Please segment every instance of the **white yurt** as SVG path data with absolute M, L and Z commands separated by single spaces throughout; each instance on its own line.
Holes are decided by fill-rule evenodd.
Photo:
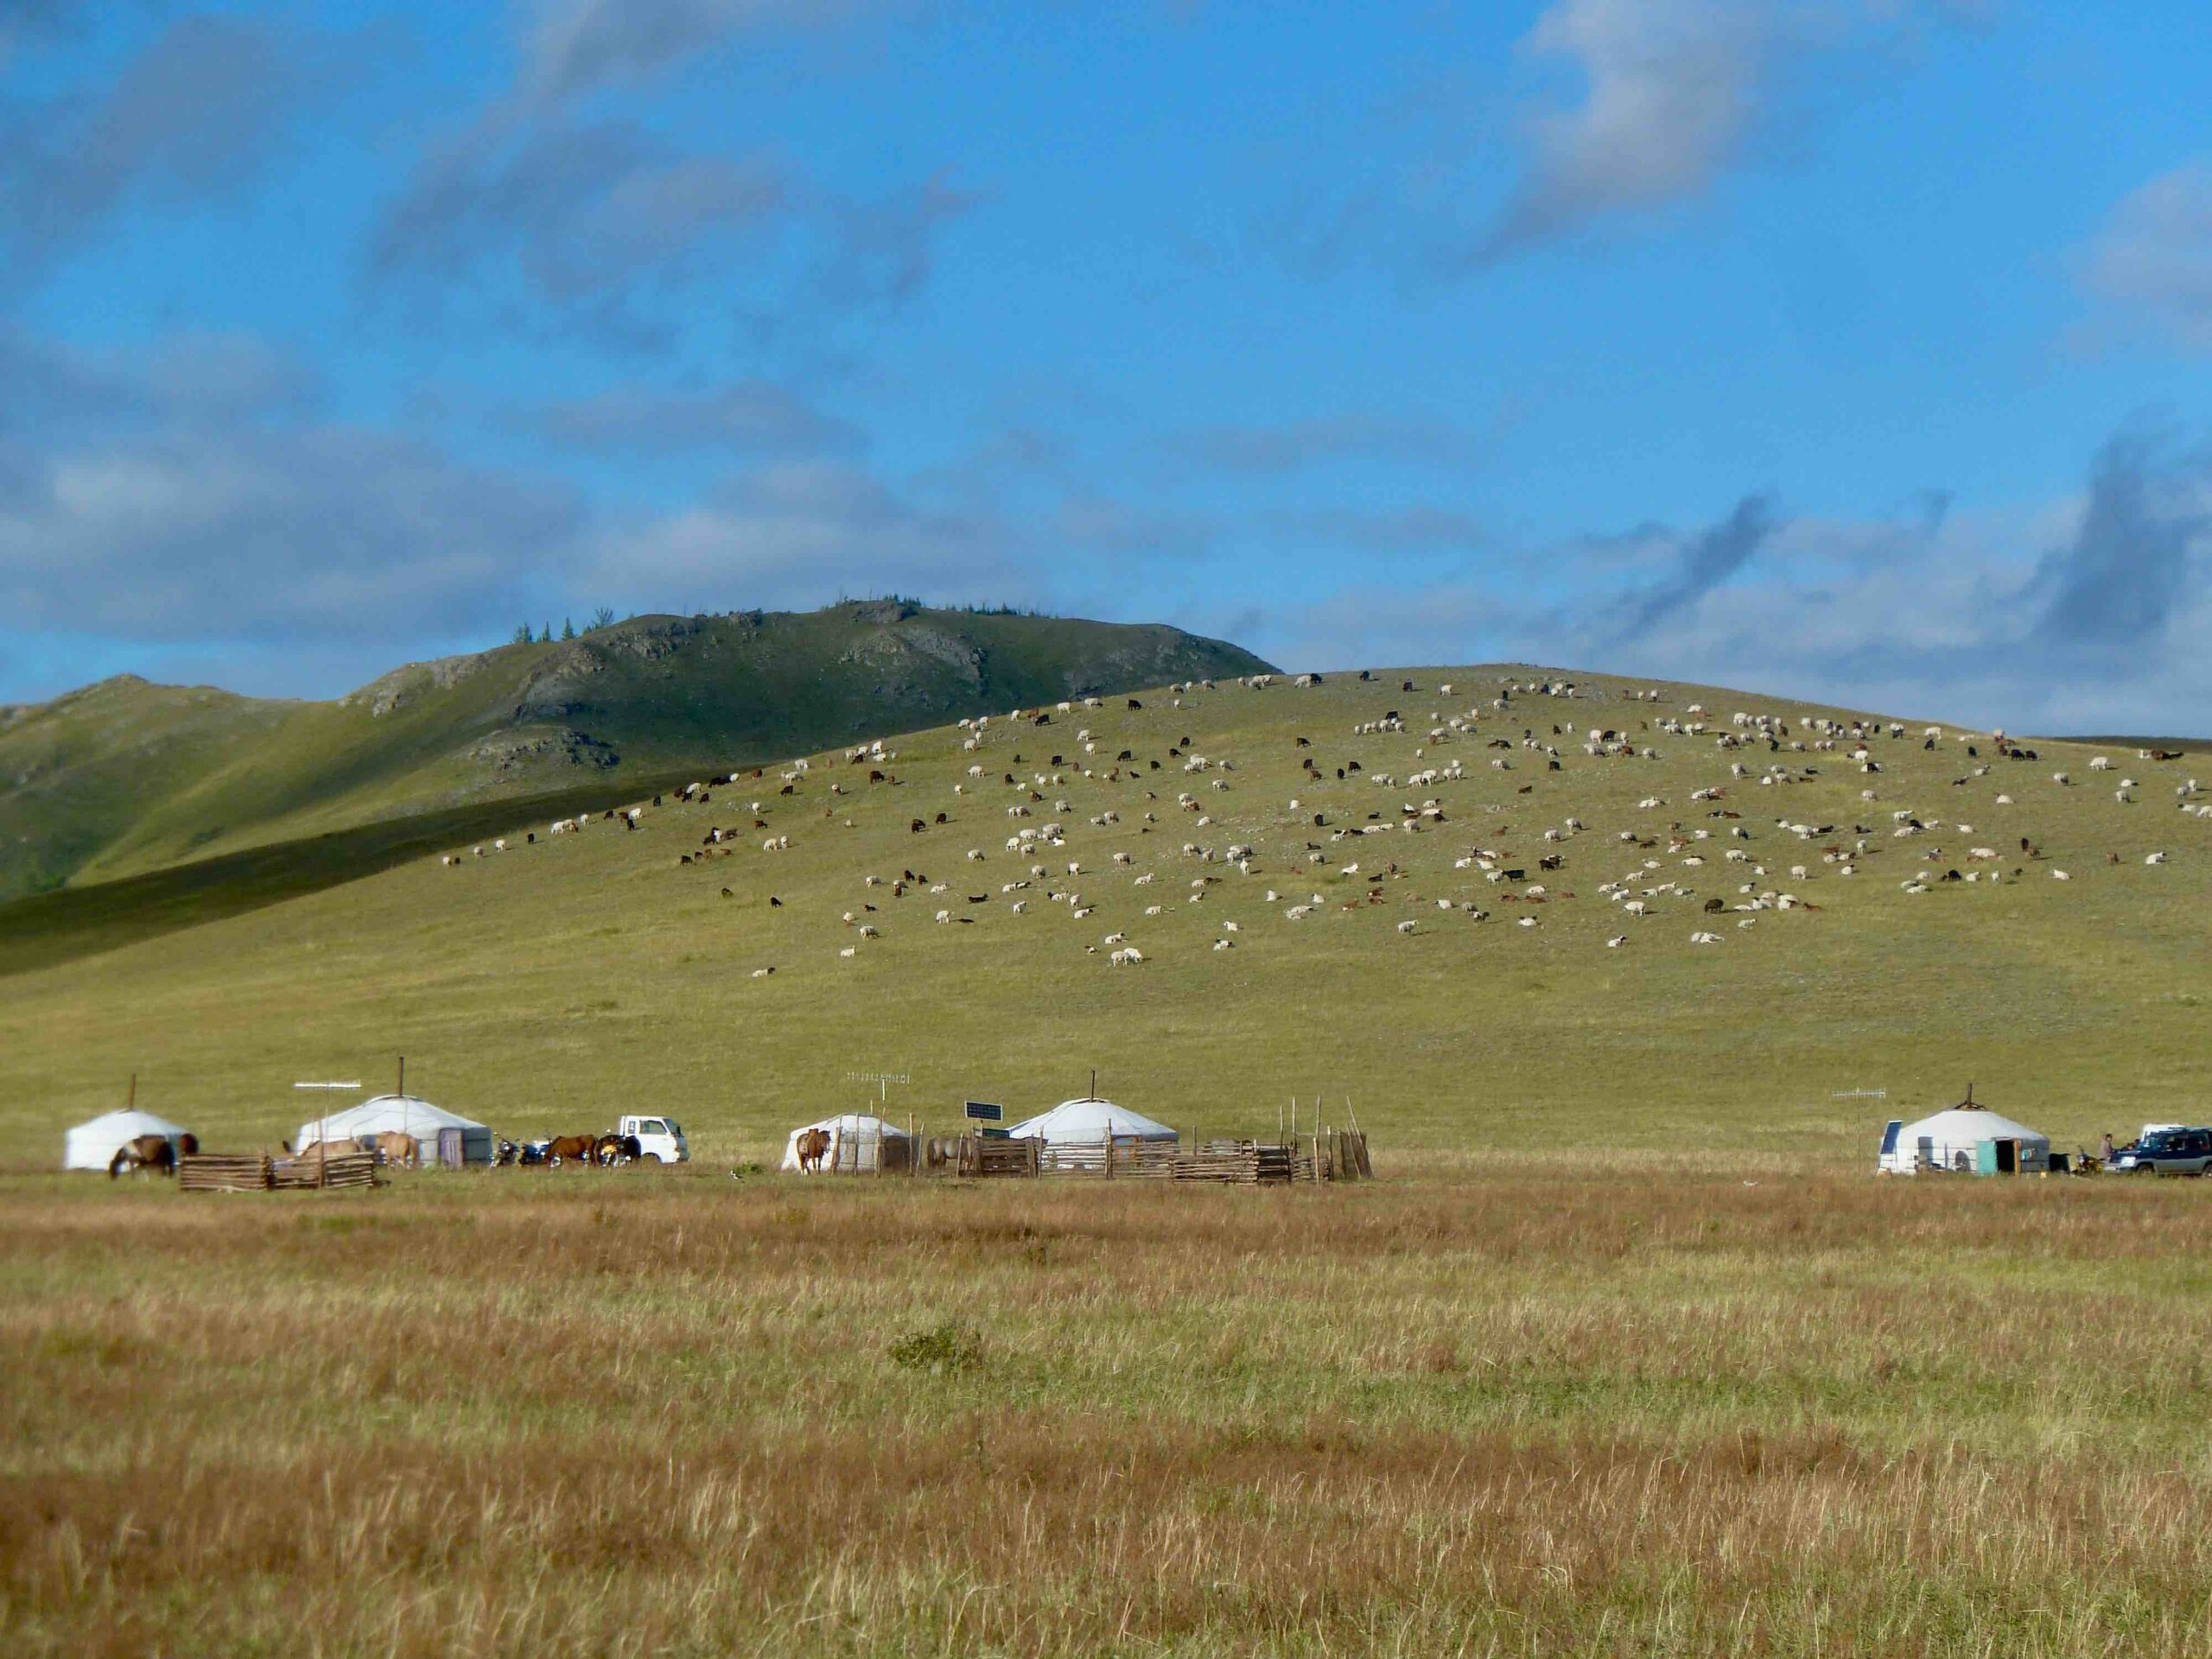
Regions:
M 786 1172 L 799 1172 L 798 1138 L 814 1129 L 828 1133 L 831 1137 L 830 1147 L 822 1161 L 826 1172 L 875 1173 L 883 1167 L 886 1142 L 895 1143 L 890 1160 L 892 1168 L 908 1168 L 906 1132 L 877 1116 L 863 1114 L 843 1114 L 802 1126 L 791 1131 L 780 1169 Z
M 335 1142 L 390 1131 L 414 1135 L 422 1144 L 423 1162 L 429 1164 L 436 1160 L 440 1130 L 453 1128 L 461 1132 L 462 1162 L 489 1164 L 493 1156 L 493 1138 L 488 1127 L 412 1096 L 387 1094 L 302 1123 L 292 1144 L 302 1152 L 324 1139 Z
M 1889 1124 L 1877 1165 L 1880 1173 L 1910 1174 L 1926 1169 L 1984 1174 L 2045 1172 L 2050 1166 L 2049 1137 L 1974 1102 L 1970 1090 L 1966 1102 L 1914 1122 Z
M 64 1170 L 106 1171 L 118 1151 L 138 1136 L 159 1135 L 168 1139 L 174 1150 L 177 1148 L 179 1138 L 189 1132 L 184 1128 L 148 1111 L 118 1109 L 66 1130 Z
M 1100 1098 L 1087 1096 L 1063 1102 L 1054 1109 L 1015 1125 L 1009 1132 L 1010 1138 L 1042 1140 L 1047 1147 L 1102 1147 L 1108 1141 L 1175 1141 L 1179 1133 L 1139 1113 Z

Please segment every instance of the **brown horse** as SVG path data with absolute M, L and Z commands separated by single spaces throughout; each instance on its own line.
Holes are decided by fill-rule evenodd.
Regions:
M 798 1136 L 796 1148 L 801 1172 L 820 1173 L 823 1160 L 830 1148 L 832 1138 L 829 1131 L 818 1128 L 805 1130 Z
M 401 1132 L 388 1131 L 378 1133 L 375 1138 L 376 1146 L 388 1165 L 397 1167 L 417 1168 L 421 1166 L 421 1143 L 416 1136 Z
M 549 1164 L 557 1165 L 564 1161 L 588 1164 L 591 1161 L 594 1149 L 594 1137 L 586 1135 L 560 1136 L 552 1140 L 546 1148 L 546 1160 Z
M 158 1173 L 167 1176 L 175 1173 L 175 1153 L 171 1141 L 162 1135 L 141 1135 L 131 1140 L 118 1149 L 111 1162 L 108 1172 L 111 1180 L 125 1171 L 141 1171 L 150 1168 Z

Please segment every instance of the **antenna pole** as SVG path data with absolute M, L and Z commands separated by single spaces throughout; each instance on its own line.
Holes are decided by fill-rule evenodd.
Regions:
M 135 1109 L 136 1075 L 134 1071 L 130 1077 L 127 1096 L 126 1109 Z

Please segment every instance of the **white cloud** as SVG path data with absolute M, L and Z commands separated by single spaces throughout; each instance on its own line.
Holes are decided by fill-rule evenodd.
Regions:
M 1034 588 L 1011 555 L 1007 528 L 988 516 L 938 512 L 906 497 L 867 473 L 841 464 L 791 462 L 767 465 L 741 476 L 700 505 L 609 526 L 596 537 L 575 577 L 582 590 L 619 594 L 633 607 L 685 611 L 739 604 L 772 607 L 818 605 L 836 594 L 908 593 L 931 599 L 1001 598 Z
M 1524 108 L 1525 169 L 1491 230 L 1474 252 L 1478 261 L 1575 235 L 1609 219 L 1652 213 L 1698 199 L 1745 156 L 1789 86 L 1785 71 L 1806 60 L 1918 33 L 1934 21 L 1969 26 L 1985 21 L 1986 8 L 1967 0 L 1552 0 L 1522 42 L 1522 51 L 1539 66 L 1565 65 L 1577 85 L 1569 98 L 1534 100 Z
M 2212 351 L 2212 162 L 2199 159 L 2139 187 L 2115 206 L 2090 247 L 2082 278 L 2090 291 L 2121 308 L 2117 314 L 2128 325 L 2143 324 L 2194 351 Z
M 579 509 L 563 490 L 465 465 L 423 444 L 356 428 L 322 425 L 283 431 L 193 423 L 154 433 L 86 442 L 51 454 L 22 456 L 0 500 L 0 603 L 16 628 L 77 631 L 148 641 L 261 639 L 307 648 L 330 639 L 403 640 L 476 625 L 493 627 L 537 569 L 558 563 L 577 531 Z
M 1765 92 L 1765 71 L 1777 43 L 1775 8 L 1758 0 L 1559 0 L 1544 12 L 1524 43 L 1530 54 L 1571 60 L 1585 85 L 1580 102 L 1531 112 L 1528 171 L 1495 234 L 1499 247 L 1545 240 L 1603 213 L 1663 206 L 1700 194 L 1734 156 Z
M 2100 449 L 2082 496 L 2025 512 L 1978 515 L 1922 506 L 1893 518 L 1778 520 L 1754 497 L 1706 530 L 1680 532 L 1653 525 L 1552 550 L 1568 569 L 1570 599 L 1531 598 L 1523 588 L 1484 581 L 1479 570 L 1426 588 L 1382 589 L 1371 583 L 1322 601 L 1268 610 L 1242 642 L 1291 667 L 1510 660 L 1738 687 L 1890 713 L 1978 721 L 2017 731 L 2115 730 L 2201 735 L 2212 675 L 2212 461 L 2133 424 Z

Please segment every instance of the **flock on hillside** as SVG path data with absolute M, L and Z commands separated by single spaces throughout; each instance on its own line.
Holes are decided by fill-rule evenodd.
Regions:
M 899 753 L 880 740 L 829 756 L 723 775 L 637 805 L 551 823 L 544 840 L 639 827 L 649 810 L 683 811 L 708 820 L 683 866 L 791 852 L 796 836 L 776 820 L 826 793 L 819 818 L 854 828 L 857 798 L 879 789 L 950 782 L 947 805 L 909 817 L 908 832 L 936 859 L 979 804 L 1004 817 L 1003 840 L 961 849 L 964 884 L 903 870 L 856 873 L 836 957 L 850 961 L 881 938 L 911 897 L 935 926 L 970 925 L 995 911 L 1019 926 L 1052 914 L 1082 927 L 1080 948 L 1120 968 L 1150 959 L 1132 935 L 1180 903 L 1219 910 L 1256 890 L 1266 909 L 1213 926 L 1212 952 L 1243 949 L 1264 918 L 1284 928 L 1390 903 L 1390 884 L 1435 878 L 1463 890 L 1457 896 L 1402 897 L 1399 937 L 1484 923 L 1510 905 L 1517 930 L 1537 931 L 1574 892 L 1567 871 L 1618 866 L 1592 889 L 1619 920 L 1603 948 L 1627 947 L 1656 918 L 1694 917 L 1687 944 L 1710 948 L 1776 914 L 1822 911 L 1805 893 L 1817 882 L 1830 904 L 1888 850 L 1916 854 L 1898 887 L 1914 896 L 1950 885 L 1998 889 L 2041 870 L 2059 882 L 2075 879 L 2028 836 L 1998 828 L 2027 771 L 1965 819 L 1890 800 L 1885 773 L 1914 753 L 1954 753 L 1966 769 L 1948 781 L 1961 790 L 1992 774 L 1999 761 L 2034 764 L 2038 754 L 2003 734 L 1743 710 L 1719 717 L 1700 703 L 1615 725 L 1529 715 L 1535 699 L 1592 702 L 1611 694 L 1644 709 L 1664 700 L 1656 688 L 1611 694 L 1567 679 L 1504 679 L 1486 699 L 1414 723 L 1396 707 L 1350 725 L 1351 749 L 1324 768 L 1307 735 L 1294 735 L 1299 792 L 1260 800 L 1237 757 L 1185 735 L 1153 755 L 1109 733 L 1116 711 L 1098 696 L 963 720 L 950 779 L 902 779 L 891 770 Z M 1499 815 L 1537 786 L 1510 776 L 1604 766 L 1632 779 L 1665 744 L 1694 745 L 1712 763 L 1679 808 L 1663 788 L 1637 797 L 1630 823 L 1596 830 L 1574 815 L 1514 831 L 1501 819 L 1478 837 L 1455 826 L 1458 815 Z M 1743 816 L 1757 790 L 1775 804 L 1840 765 L 1863 779 L 1849 825 L 1768 808 L 1758 834 Z M 442 855 L 448 868 L 539 844 L 535 830 Z M 1169 707 L 1193 721 L 1222 686 L 1205 680 L 1168 687 Z M 1092 918 L 1123 885 L 1136 889 L 1141 913 L 1102 928 Z M 1318 688 L 1322 677 L 1255 675 L 1234 683 L 1248 692 Z M 1058 741 L 1057 721 L 1072 725 L 1072 752 L 1024 759 L 1025 736 Z M 2193 777 L 2171 786 L 2184 816 L 2212 818 Z M 717 791 L 747 796 L 741 823 L 710 818 Z M 2145 785 L 2124 774 L 2111 791 L 2115 811 L 2138 804 Z M 1470 799 L 1484 775 L 1512 792 L 1505 802 Z M 1427 858 L 1428 835 L 1456 836 L 1450 860 Z M 1359 789 L 1385 791 L 1380 810 L 1348 803 Z M 2182 759 L 2180 752 L 2139 749 L 2145 768 Z M 1509 837 L 1536 843 L 1533 859 L 1506 849 Z M 1465 696 L 1448 681 L 1432 688 L 1437 701 Z M 994 860 L 1011 860 L 1014 872 L 984 879 Z M 2097 754 L 2088 769 L 2110 773 L 2112 758 Z M 2063 769 L 2049 786 L 2075 787 Z

